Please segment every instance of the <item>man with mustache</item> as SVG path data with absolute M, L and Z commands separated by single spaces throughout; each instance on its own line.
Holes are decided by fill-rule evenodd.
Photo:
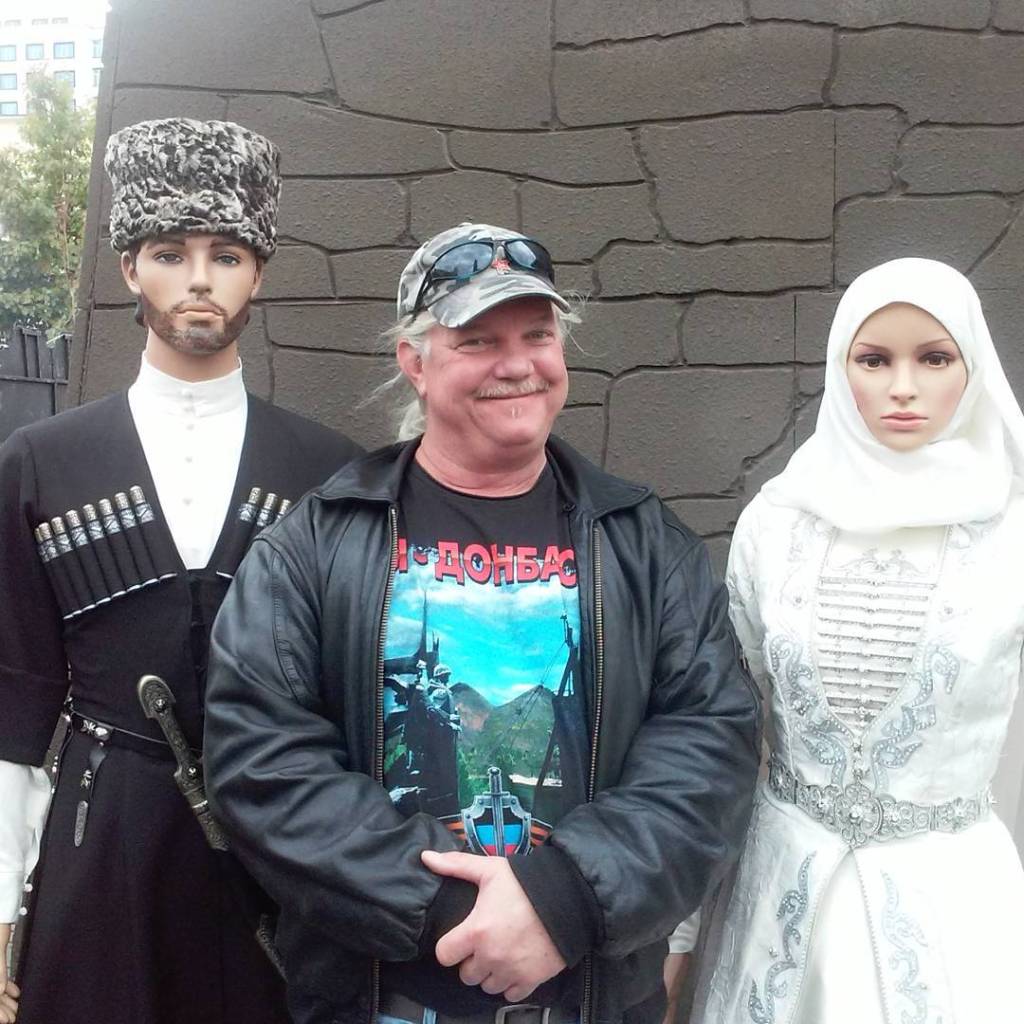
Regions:
M 214 630 L 206 723 L 209 798 L 246 864 L 282 907 L 279 937 L 295 1024 L 375 1020 L 387 1024 L 548 1024 L 659 1021 L 666 1003 L 661 973 L 668 933 L 694 908 L 737 847 L 747 819 L 758 761 L 759 701 L 738 656 L 723 587 L 714 581 L 705 547 L 647 488 L 609 476 L 550 433 L 569 389 L 564 347 L 571 306 L 555 288 L 551 257 L 539 241 L 487 224 L 461 224 L 422 244 L 401 274 L 394 339 L 400 381 L 411 397 L 400 413 L 402 443 L 353 461 L 256 542 L 221 611 Z
M 278 150 L 268 140 L 230 122 L 171 119 L 133 124 L 110 137 L 104 162 L 113 186 L 110 233 L 146 336 L 138 377 L 129 389 L 17 431 L 0 449 L 0 766 L 0 1019 L 25 1024 L 287 1024 L 283 983 L 227 890 L 242 874 L 226 853 L 214 852 L 174 781 L 175 756 L 135 695 L 142 674 L 160 675 L 170 687 L 186 742 L 199 755 L 208 641 L 215 613 L 253 536 L 359 450 L 346 438 L 246 393 L 237 343 L 275 247 L 280 184 Z M 18 982 L 7 979 L 4 956 L 22 897 L 22 883 L 38 857 Z M 41 765 L 70 685 L 67 731 L 49 817 L 50 779 Z

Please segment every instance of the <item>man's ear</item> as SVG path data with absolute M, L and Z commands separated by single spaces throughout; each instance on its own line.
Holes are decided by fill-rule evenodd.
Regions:
M 120 267 L 123 278 L 127 286 L 133 295 L 137 296 L 141 294 L 141 288 L 138 282 L 138 278 L 135 263 L 135 259 L 130 252 L 126 251 L 121 253 L 120 260 Z
M 396 350 L 396 357 L 400 370 L 410 382 L 420 397 L 424 397 L 425 387 L 421 354 L 416 349 L 406 338 L 400 338 Z
M 255 262 L 255 270 L 253 283 L 250 295 L 250 301 L 255 298 L 260 289 L 263 278 L 265 264 L 264 260 L 257 258 Z

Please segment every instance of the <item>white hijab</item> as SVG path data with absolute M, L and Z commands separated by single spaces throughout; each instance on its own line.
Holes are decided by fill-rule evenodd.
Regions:
M 1024 488 L 1024 416 L 1009 386 L 993 344 L 975 289 L 961 273 L 938 261 L 906 257 L 877 266 L 856 278 L 839 302 L 828 340 L 824 393 L 814 434 L 795 452 L 783 473 L 766 483 L 761 492 L 770 503 L 810 511 L 843 530 L 875 534 L 903 527 L 944 525 L 988 519 L 1004 509 L 1012 491 Z M 858 411 L 847 376 L 846 361 L 855 333 L 872 313 L 895 302 L 914 304 L 940 321 L 958 345 L 967 367 L 968 383 L 951 422 L 935 440 L 912 452 L 894 452 L 873 437 Z

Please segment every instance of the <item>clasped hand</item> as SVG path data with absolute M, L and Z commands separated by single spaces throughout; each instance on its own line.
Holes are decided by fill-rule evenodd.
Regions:
M 467 985 L 479 985 L 484 992 L 503 995 L 507 1002 L 522 1002 L 541 984 L 564 969 L 566 964 L 515 876 L 507 860 L 458 852 L 423 851 L 423 864 L 436 874 L 463 879 L 477 885 L 478 893 L 473 909 L 464 921 L 441 937 L 435 948 L 436 959 L 444 966 L 459 965 L 460 980 Z
M 17 985 L 7 977 L 7 957 L 12 929 L 11 924 L 0 924 L 0 1024 L 14 1024 L 16 1019 L 20 992 Z

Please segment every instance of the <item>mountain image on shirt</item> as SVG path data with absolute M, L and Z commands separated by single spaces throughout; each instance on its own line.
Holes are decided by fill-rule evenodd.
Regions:
M 476 824 L 483 835 L 498 803 L 519 808 L 510 812 L 510 831 L 517 813 L 527 829 L 539 826 L 547 831 L 568 807 L 582 801 L 589 742 L 575 682 L 578 666 L 578 601 L 557 579 L 496 584 L 438 577 L 430 560 L 424 565 L 413 555 L 406 570 L 397 572 L 388 620 L 384 663 L 385 783 L 397 807 L 405 814 L 427 811 L 457 830 Z M 504 834 L 504 847 L 511 849 L 510 832 Z
M 553 692 L 539 685 L 502 705 L 493 708 L 476 690 L 466 684 L 457 683 L 451 688 L 462 720 L 462 732 L 459 745 L 472 792 L 477 793 L 486 788 L 489 768 L 495 765 L 502 770 L 506 785 L 531 807 L 534 794 L 525 792 L 536 788 L 538 764 L 542 764 L 554 727 Z M 557 760 L 549 766 L 543 786 L 561 786 Z

